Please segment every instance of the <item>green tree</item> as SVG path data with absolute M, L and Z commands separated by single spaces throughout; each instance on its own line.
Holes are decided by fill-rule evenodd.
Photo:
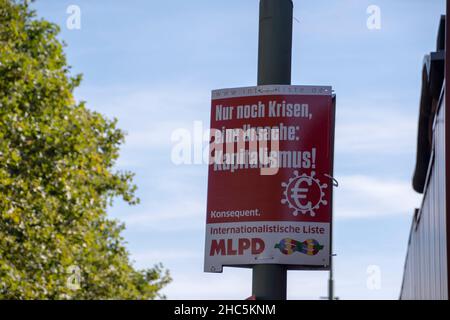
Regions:
M 81 76 L 71 76 L 63 50 L 63 45 L 58 39 L 59 27 L 54 24 L 38 18 L 26 0 L 0 0 L 0 299 L 152 299 L 160 297 L 160 289 L 170 281 L 169 273 L 159 265 L 147 270 L 138 271 L 133 268 L 121 234 L 124 226 L 117 221 L 108 219 L 106 211 L 114 198 L 119 196 L 132 205 L 137 203 L 131 172 L 116 172 L 113 168 L 125 136 L 116 126 L 116 120 L 108 120 L 100 114 L 87 109 L 83 103 L 76 103 L 72 91 L 80 84 Z

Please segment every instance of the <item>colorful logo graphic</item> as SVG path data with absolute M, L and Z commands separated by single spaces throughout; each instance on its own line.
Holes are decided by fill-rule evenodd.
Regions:
M 290 178 L 288 183 L 283 182 L 281 185 L 285 188 L 283 195 L 284 197 L 281 201 L 282 204 L 286 204 L 293 210 L 293 215 L 296 216 L 300 213 L 304 214 L 308 213 L 313 217 L 316 215 L 315 211 L 322 205 L 327 205 L 327 201 L 324 199 L 325 195 L 324 190 L 329 186 L 326 184 L 321 184 L 319 179 L 314 178 L 316 172 L 312 171 L 310 177 L 306 174 L 299 175 L 299 171 L 294 171 L 294 177 Z
M 315 255 L 325 247 L 316 240 L 314 239 L 309 239 L 302 242 L 289 238 L 285 238 L 275 245 L 275 248 L 279 249 L 281 253 L 286 255 L 290 255 L 295 252 L 299 252 L 308 255 Z

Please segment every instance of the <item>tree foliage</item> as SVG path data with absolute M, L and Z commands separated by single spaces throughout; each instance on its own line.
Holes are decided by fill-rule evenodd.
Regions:
M 113 167 L 124 139 L 123 132 L 116 128 L 116 120 L 109 120 L 74 100 L 73 91 L 80 83 L 81 76 L 71 76 L 61 44 L 57 37 L 59 30 L 58 26 L 42 19 L 37 19 L 27 0 L 0 0 L 0 299 L 152 299 L 158 297 L 161 288 L 170 281 L 169 275 L 160 265 L 148 270 L 138 271 L 133 268 L 121 234 L 124 226 L 118 222 L 107 218 L 106 210 L 116 196 L 131 204 L 137 204 L 131 173 L 115 171 Z

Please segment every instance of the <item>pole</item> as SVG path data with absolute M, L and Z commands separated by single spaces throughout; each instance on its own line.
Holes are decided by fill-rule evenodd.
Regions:
M 292 31 L 293 9 L 293 4 L 291 0 L 260 0 L 259 35 L 258 62 L 258 85 L 283 84 L 291 85 L 291 67 L 292 45 Z
M 333 270 L 333 266 L 332 262 L 333 258 L 333 254 L 330 254 L 330 269 L 329 273 L 328 294 L 328 300 L 334 300 L 334 283 Z
M 282 84 L 291 85 L 292 32 L 293 10 L 293 5 L 292 0 L 260 0 L 259 35 L 258 62 L 258 85 Z M 252 291 L 257 300 L 285 300 L 287 288 L 287 270 L 286 266 L 273 264 L 262 264 L 253 266 Z

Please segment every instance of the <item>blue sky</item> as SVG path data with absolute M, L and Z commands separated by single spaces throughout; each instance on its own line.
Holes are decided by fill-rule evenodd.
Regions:
M 211 89 L 256 85 L 258 14 L 258 0 L 196 1 L 38 0 L 34 5 L 39 15 L 60 25 L 69 63 L 74 73 L 84 73 L 84 82 L 75 92 L 77 100 L 86 100 L 89 108 L 119 119 L 119 126 L 128 133 L 117 168 L 135 171 L 141 205 L 129 208 L 118 200 L 108 214 L 126 223 L 125 239 L 137 267 L 148 267 L 161 260 L 170 270 L 174 280 L 164 291 L 172 299 L 188 298 L 243 299 L 251 295 L 251 270 L 226 268 L 223 274 L 206 274 L 202 272 L 205 222 L 207 169 L 205 165 L 175 166 L 171 160 L 171 133 L 178 128 L 193 130 L 194 121 L 203 121 L 205 128 L 209 123 Z M 341 185 L 335 191 L 335 218 L 334 231 L 336 294 L 342 299 L 398 299 L 412 213 L 422 198 L 411 190 L 410 181 L 414 166 L 422 57 L 435 49 L 438 23 L 444 8 L 444 0 L 328 0 L 306 1 L 294 0 L 294 17 L 292 84 L 332 85 L 337 95 L 335 176 Z M 288 299 L 317 299 L 327 293 L 327 272 L 288 272 Z M 81 10 L 81 30 L 69 30 L 66 26 L 68 5 L 78 5 Z M 369 30 L 366 25 L 368 5 L 377 5 L 381 11 L 381 30 Z M 380 286 L 377 290 L 367 285 L 370 266 L 376 266 L 380 272 Z

